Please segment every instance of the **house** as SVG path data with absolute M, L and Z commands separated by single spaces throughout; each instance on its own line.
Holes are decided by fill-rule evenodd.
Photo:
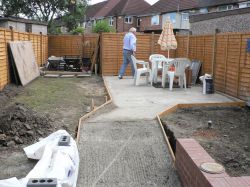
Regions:
M 44 22 L 41 22 L 27 19 L 15 17 L 0 17 L 0 27 L 6 28 L 8 29 L 11 27 L 15 30 L 22 32 L 29 32 L 38 34 L 41 33 L 45 35 L 47 34 L 47 26 L 48 24 Z
M 189 19 L 189 14 L 198 11 L 198 9 L 199 5 L 198 0 L 160 0 L 153 5 L 148 9 L 143 12 L 145 13 L 141 13 L 140 18 L 140 31 L 147 33 L 148 32 L 152 32 L 159 33 L 161 32 L 167 17 L 170 17 L 170 19 L 173 25 L 174 31 L 175 32 L 188 32 L 190 28 Z
M 146 9 L 150 7 L 150 6 L 146 1 L 142 0 L 109 0 L 91 6 L 87 9 L 86 14 L 87 19 L 86 20 L 86 31 L 90 31 L 95 24 L 99 21 L 107 21 L 110 27 L 114 28 L 117 32 L 126 32 L 132 27 L 136 27 L 140 24 L 137 19 L 140 14 L 141 11 Z
M 194 14 L 190 16 L 190 30 L 194 35 L 209 34 L 214 33 L 216 30 L 220 32 L 250 32 L 250 1 L 244 0 L 219 0 L 221 1 L 213 0 L 208 1 L 204 0 L 201 0 L 199 5 L 202 11 L 201 10 L 198 14 Z

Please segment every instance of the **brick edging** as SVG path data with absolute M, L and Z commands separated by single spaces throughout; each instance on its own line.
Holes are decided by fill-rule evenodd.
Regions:
M 175 165 L 181 179 L 182 183 L 184 187 L 250 187 L 250 176 L 238 177 L 231 177 L 225 172 L 221 174 L 211 174 L 204 172 L 199 169 L 200 164 L 204 162 L 216 162 L 195 139 L 177 139 L 176 146 L 176 155 L 175 153 L 176 158 Z

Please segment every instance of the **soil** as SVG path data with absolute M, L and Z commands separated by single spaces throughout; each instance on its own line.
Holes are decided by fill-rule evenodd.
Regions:
M 199 108 L 179 109 L 174 113 L 165 116 L 162 120 L 166 132 L 170 138 L 171 144 L 175 147 L 175 139 L 180 138 L 192 138 L 196 139 L 211 156 L 219 163 L 223 165 L 230 176 L 250 176 L 250 109 L 242 107 L 205 107 Z
M 79 118 L 91 110 L 90 106 L 93 99 L 95 107 L 96 106 L 102 105 L 105 101 L 106 94 L 102 78 L 97 76 L 90 76 L 92 77 L 76 78 L 39 78 L 34 81 L 25 87 L 18 87 L 14 85 L 8 85 L 4 90 L 0 92 L 0 172 L 0 180 L 12 177 L 22 178 L 26 176 L 29 171 L 33 168 L 36 163 L 36 161 L 28 159 L 27 158 L 22 149 L 23 148 L 35 142 L 40 138 L 45 137 L 49 134 L 59 129 L 66 129 L 74 138 L 77 127 Z
M 40 115 L 28 108 L 21 104 L 16 103 L 5 108 L 0 108 L 0 146 L 11 147 L 16 147 L 23 144 L 27 145 L 36 142 L 40 137 L 45 137 L 53 131 L 52 124 L 51 126 L 51 121 L 48 117 Z

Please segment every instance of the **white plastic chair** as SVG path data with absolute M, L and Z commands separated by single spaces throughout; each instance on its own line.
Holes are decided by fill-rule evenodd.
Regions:
M 169 81 L 169 88 L 172 92 L 173 86 L 173 81 L 175 76 L 178 76 L 178 80 L 179 82 L 180 88 L 183 88 L 183 83 L 184 85 L 185 91 L 186 89 L 186 78 L 185 69 L 190 66 L 191 62 L 189 59 L 185 58 L 177 58 L 175 59 L 169 63 L 172 64 L 175 66 L 175 70 L 174 73 L 169 71 L 168 71 L 167 75 L 168 74 L 170 80 Z
M 148 84 L 149 80 L 151 77 L 151 69 L 149 67 L 149 63 L 144 61 L 138 60 L 132 55 L 131 56 L 133 63 L 133 65 L 135 70 L 134 81 L 134 85 L 139 85 L 140 76 L 143 74 L 147 75 L 146 76 L 146 84 Z M 139 64 L 144 66 L 142 68 L 138 68 L 137 65 Z
M 162 87 L 165 88 L 165 85 L 167 76 L 168 74 L 168 77 L 171 81 L 174 77 L 174 72 L 169 72 L 168 69 L 170 65 L 171 61 L 175 60 L 172 58 L 166 58 L 166 59 L 163 63 L 162 78 Z
M 164 55 L 158 54 L 154 54 L 149 57 L 149 61 L 151 62 L 152 66 L 152 76 L 151 85 L 154 81 L 154 83 L 157 83 L 157 78 L 159 69 L 161 71 L 163 68 L 163 62 L 166 61 L 166 57 Z

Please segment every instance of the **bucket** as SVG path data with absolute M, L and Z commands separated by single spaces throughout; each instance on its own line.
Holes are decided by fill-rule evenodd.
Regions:
M 206 88 L 206 94 L 213 94 L 214 93 L 214 89 L 213 80 L 212 78 L 205 78 L 206 85 L 205 90 Z

